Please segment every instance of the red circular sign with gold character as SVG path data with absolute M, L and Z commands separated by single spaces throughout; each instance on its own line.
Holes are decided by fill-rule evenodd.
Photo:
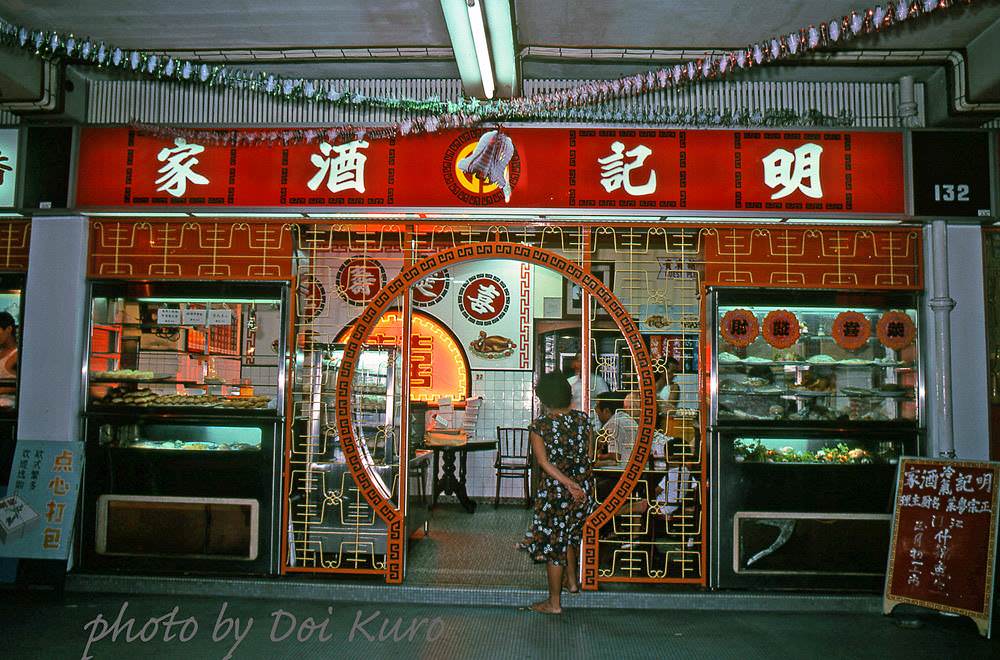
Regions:
M 767 314 L 763 322 L 762 334 L 765 340 L 773 347 L 779 349 L 786 349 L 795 344 L 800 335 L 800 326 L 796 316 L 787 310 L 773 310 Z
M 367 257 L 351 257 L 343 262 L 339 268 L 336 279 L 338 293 L 342 299 L 352 305 L 363 306 L 368 304 L 386 283 L 386 272 L 380 261 Z
M 756 339 L 759 333 L 759 327 L 757 319 L 751 311 L 744 309 L 729 310 L 723 317 L 720 326 L 720 335 L 727 343 L 736 347 L 746 347 Z
M 916 328 L 912 319 L 906 314 L 900 311 L 889 311 L 884 313 L 878 322 L 876 330 L 879 341 L 888 348 L 898 351 L 912 344 L 916 335 Z
M 846 350 L 856 351 L 867 343 L 871 335 L 871 322 L 862 314 L 855 311 L 843 311 L 835 318 L 831 330 L 831 334 L 838 346 Z
M 495 323 L 505 315 L 509 307 L 511 298 L 507 285 L 496 275 L 483 273 L 470 278 L 461 288 L 458 295 L 459 299 L 459 306 L 466 319 L 477 325 L 489 325 Z

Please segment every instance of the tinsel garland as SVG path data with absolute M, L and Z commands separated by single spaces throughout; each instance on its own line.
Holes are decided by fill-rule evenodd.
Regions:
M 854 125 L 855 119 L 850 113 L 843 111 L 836 115 L 828 115 L 816 110 L 800 113 L 793 110 L 778 109 L 731 112 L 706 111 L 682 112 L 663 110 L 649 112 L 623 111 L 598 111 L 576 108 L 564 112 L 552 110 L 529 118 L 536 120 L 582 123 L 621 124 L 638 124 L 646 126 L 666 126 L 683 128 L 828 127 L 849 127 Z M 211 129 L 189 129 L 133 122 L 130 127 L 139 134 L 166 139 L 181 137 L 191 143 L 233 146 L 242 145 L 283 145 L 324 141 L 332 143 L 358 139 L 374 140 L 391 138 L 398 134 L 396 125 L 376 127 L 341 126 L 324 129 L 311 128 L 255 130 Z
M 433 132 L 442 128 L 475 126 L 479 123 L 528 120 L 552 113 L 657 91 L 700 80 L 718 80 L 735 72 L 781 61 L 844 42 L 853 38 L 885 30 L 929 13 L 950 8 L 958 0 L 891 0 L 886 3 L 768 39 L 717 56 L 687 61 L 673 66 L 612 80 L 592 81 L 567 89 L 525 97 L 484 101 L 472 98 L 448 103 L 432 97 L 422 100 L 387 97 L 372 97 L 320 83 L 174 58 L 166 54 L 127 49 L 57 31 L 32 29 L 0 20 L 0 43 L 25 50 L 45 59 L 60 58 L 126 71 L 156 79 L 259 92 L 290 102 L 361 106 L 398 110 L 417 115 L 393 126 L 391 131 L 376 129 L 362 134 L 373 139 L 385 135 Z M 974 0 L 961 0 L 967 5 Z

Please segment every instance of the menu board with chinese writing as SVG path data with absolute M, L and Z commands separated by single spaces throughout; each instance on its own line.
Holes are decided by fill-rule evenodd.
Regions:
M 0 500 L 0 556 L 39 559 L 67 559 L 71 545 L 83 458 L 83 442 L 27 441 L 17 442 L 7 496 Z
M 997 534 L 997 479 L 1000 475 L 1000 463 L 921 458 L 902 458 L 898 468 L 892 537 L 882 610 L 887 614 L 898 604 L 905 603 L 972 617 L 983 635 L 989 637 Z

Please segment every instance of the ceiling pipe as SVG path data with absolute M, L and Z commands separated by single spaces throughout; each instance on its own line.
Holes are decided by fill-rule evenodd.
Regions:
M 908 127 L 915 127 L 918 123 L 918 105 L 916 101 L 915 90 L 915 85 L 913 76 L 907 75 L 901 77 L 899 81 L 899 101 L 897 109 L 897 114 L 903 126 Z

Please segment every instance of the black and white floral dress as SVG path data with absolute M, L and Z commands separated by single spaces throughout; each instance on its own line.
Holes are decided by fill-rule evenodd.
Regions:
M 535 498 L 532 525 L 519 545 L 537 562 L 565 565 L 567 547 L 581 545 L 583 524 L 595 505 L 590 495 L 592 491 L 592 470 L 588 440 L 590 421 L 586 414 L 576 410 L 553 417 L 547 415 L 539 416 L 529 428 L 543 439 L 549 461 L 565 475 L 576 482 L 589 495 L 583 503 L 575 503 L 568 489 L 544 472 Z

